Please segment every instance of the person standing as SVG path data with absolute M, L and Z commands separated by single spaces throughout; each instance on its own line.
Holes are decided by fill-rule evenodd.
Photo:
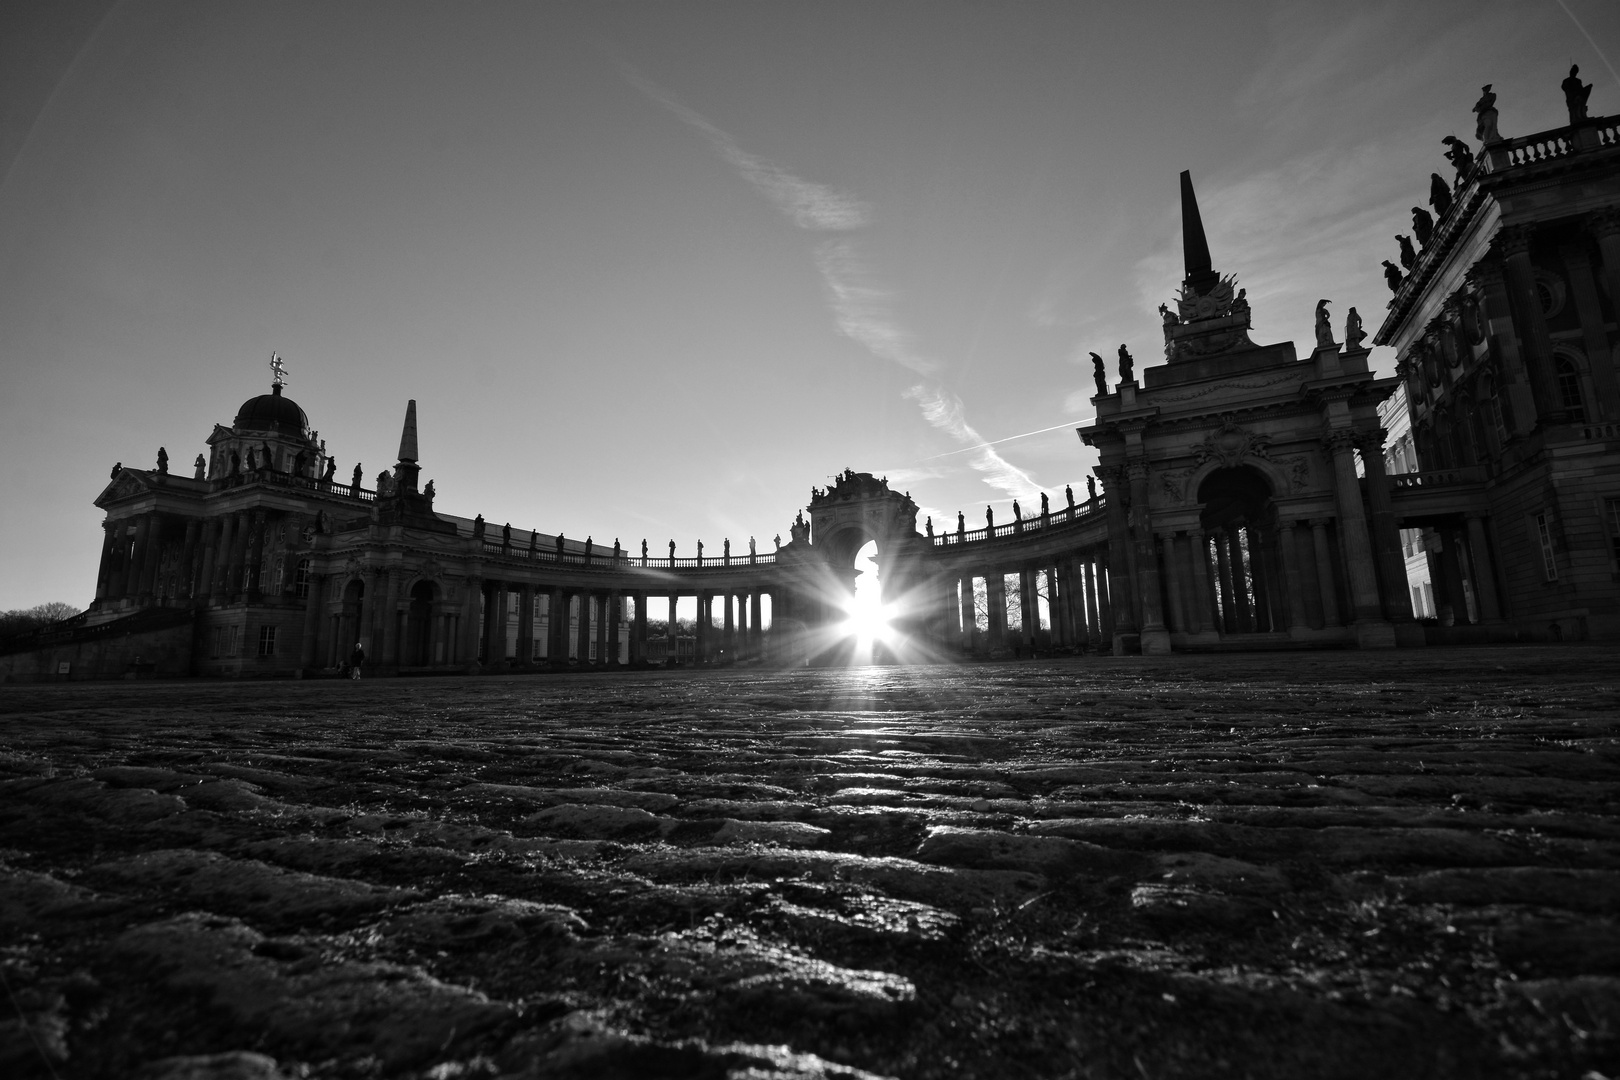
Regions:
M 360 679 L 362 666 L 366 658 L 362 643 L 357 641 L 350 657 L 350 679 L 355 680 Z

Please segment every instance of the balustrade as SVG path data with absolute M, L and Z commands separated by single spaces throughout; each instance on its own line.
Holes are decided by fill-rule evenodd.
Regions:
M 933 547 L 943 547 L 1020 535 L 1027 536 L 1082 521 L 1105 507 L 1105 496 L 1099 496 L 1084 503 L 1052 512 L 1045 517 L 1035 516 L 1024 518 L 1019 522 L 996 526 L 993 530 L 983 528 L 955 533 L 936 533 L 932 538 Z
M 1470 466 L 1448 469 L 1428 470 L 1414 473 L 1394 474 L 1389 477 L 1392 487 L 1397 490 L 1432 489 L 1441 487 L 1456 486 L 1481 482 L 1484 478 L 1484 469 L 1478 466 Z

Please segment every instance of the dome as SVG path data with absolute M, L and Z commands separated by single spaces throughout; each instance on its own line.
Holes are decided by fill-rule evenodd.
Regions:
M 262 431 L 274 431 L 305 438 L 309 436 L 308 418 L 303 409 L 290 399 L 282 396 L 282 386 L 272 385 L 272 393 L 248 399 L 240 408 L 233 423 L 234 428 Z

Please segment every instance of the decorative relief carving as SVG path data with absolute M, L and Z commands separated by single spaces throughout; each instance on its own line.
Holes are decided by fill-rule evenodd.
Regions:
M 1267 378 L 1241 381 L 1224 382 L 1179 394 L 1154 393 L 1153 401 L 1160 404 L 1168 404 L 1191 400 L 1214 393 L 1229 392 L 1239 390 L 1256 390 L 1283 383 L 1300 381 L 1303 377 L 1299 372 L 1288 371 L 1283 374 Z
M 1289 486 L 1290 493 L 1297 494 L 1309 489 L 1311 481 L 1310 455 L 1295 455 L 1289 457 L 1275 460 L 1274 464 L 1283 470 Z
M 1239 426 L 1229 413 L 1220 429 L 1192 448 L 1191 454 L 1200 466 L 1213 459 L 1224 467 L 1233 467 L 1250 455 L 1268 461 L 1270 436 L 1251 432 Z
M 1190 472 L 1184 470 L 1164 471 L 1159 474 L 1159 489 L 1162 496 L 1161 503 L 1173 506 L 1178 506 L 1184 504 L 1186 500 L 1186 482 Z

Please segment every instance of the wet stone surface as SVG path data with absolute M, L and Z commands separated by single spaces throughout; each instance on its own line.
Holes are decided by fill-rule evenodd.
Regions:
M 1089 659 L 949 668 L 639 673 L 469 679 L 4 687 L 0 697 L 0 968 L 7 993 L 0 1021 L 0 1074 L 183 1079 L 547 1077 L 1588 1077 L 1620 1074 L 1620 663 L 1612 649 L 1522 648 L 1266 657 Z

